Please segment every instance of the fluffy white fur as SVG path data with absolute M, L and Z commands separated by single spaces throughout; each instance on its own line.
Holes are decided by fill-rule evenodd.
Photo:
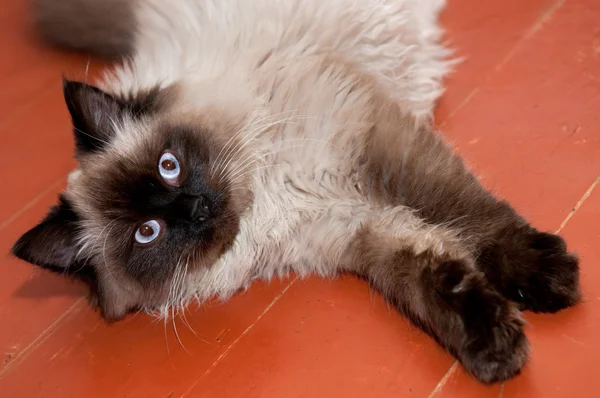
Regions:
M 444 0 L 141 0 L 138 5 L 139 31 L 136 40 L 137 53 L 130 61 L 106 75 L 100 86 L 108 92 L 136 92 L 160 84 L 163 88 L 173 84 L 180 88 L 171 116 L 223 112 L 243 120 L 244 128 L 237 134 L 243 143 L 220 154 L 230 176 L 249 177 L 255 198 L 242 221 L 241 230 L 232 249 L 211 267 L 187 272 L 190 264 L 179 264 L 169 299 L 161 310 L 163 315 L 195 298 L 201 301 L 213 296 L 228 297 L 257 278 L 270 278 L 293 271 L 303 276 L 309 274 L 332 275 L 345 263 L 344 254 L 354 231 L 366 223 L 372 223 L 416 250 L 455 251 L 453 233 L 442 228 L 427 226 L 406 208 L 376 208 L 364 202 L 354 170 L 358 154 L 357 139 L 368 132 L 370 101 L 375 89 L 397 102 L 420 122 L 430 122 L 435 102 L 442 92 L 441 81 L 448 68 L 448 51 L 440 45 L 441 32 L 436 20 Z M 123 156 L 130 156 L 144 140 L 144 134 L 153 126 L 125 123 L 119 126 L 118 140 L 111 146 Z M 88 226 L 84 239 L 89 243 L 107 226 Z M 70 193 L 75 196 L 78 177 L 74 174 L 70 180 Z

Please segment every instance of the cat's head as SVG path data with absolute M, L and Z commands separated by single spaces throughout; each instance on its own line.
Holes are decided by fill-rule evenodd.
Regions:
M 46 269 L 68 275 L 88 283 L 103 316 L 109 321 L 118 320 L 131 311 L 161 305 L 166 301 L 184 266 L 188 272 L 211 266 L 232 244 L 239 228 L 241 214 L 251 201 L 246 180 L 239 171 L 240 147 L 236 134 L 247 122 L 245 112 L 222 114 L 216 109 L 196 109 L 191 113 L 172 110 L 172 104 L 178 94 L 176 88 L 158 89 L 131 97 L 110 95 L 91 85 L 64 80 L 64 96 L 73 124 L 78 168 L 70 175 L 68 188 L 61 194 L 59 202 L 41 223 L 23 235 L 13 247 L 13 252 L 17 257 Z

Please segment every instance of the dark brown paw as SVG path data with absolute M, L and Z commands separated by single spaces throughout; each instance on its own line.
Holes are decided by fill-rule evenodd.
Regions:
M 519 374 L 528 357 L 529 343 L 523 331 L 523 322 L 520 317 L 517 308 L 507 301 L 503 306 L 495 308 L 495 316 L 489 317 L 477 327 L 467 327 L 465 343 L 459 359 L 467 371 L 480 381 L 487 384 L 505 381 Z M 488 309 L 494 312 L 494 307 Z
M 538 312 L 548 312 L 553 313 L 576 304 L 581 300 L 581 294 L 579 284 L 579 269 L 577 257 L 567 252 L 565 241 L 559 236 L 527 228 L 507 236 L 492 247 L 484 250 L 480 260 L 488 278 L 505 297 L 519 304 L 520 309 Z
M 523 322 L 516 306 L 501 295 L 489 284 L 481 272 L 472 270 L 467 264 L 459 261 L 452 261 L 441 264 L 436 271 L 437 291 L 443 299 L 461 317 L 463 330 L 462 341 L 455 354 L 467 371 L 480 381 L 487 384 L 506 380 L 518 374 L 527 360 L 529 344 L 523 330 Z
M 552 313 L 577 304 L 581 298 L 579 286 L 579 269 L 577 257 L 567 252 L 564 240 L 560 236 L 544 233 L 536 233 L 530 241 L 530 248 L 528 253 L 531 259 L 531 268 L 529 274 L 517 287 L 516 301 L 520 304 L 521 308 L 537 312 L 548 312 Z

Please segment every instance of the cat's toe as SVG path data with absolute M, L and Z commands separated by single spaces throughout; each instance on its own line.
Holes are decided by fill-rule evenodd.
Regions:
M 507 239 L 495 246 L 483 256 L 488 266 L 486 274 L 490 280 L 505 297 L 519 304 L 520 310 L 530 310 L 536 312 L 546 312 L 553 313 L 576 304 L 581 300 L 581 293 L 579 283 L 579 263 L 576 256 L 568 252 L 564 239 L 557 235 L 537 231 L 529 228 L 526 232 L 515 233 L 511 239 Z
M 487 384 L 505 381 L 519 374 L 528 357 L 529 344 L 523 330 L 523 323 L 516 308 L 508 302 L 507 305 L 497 311 L 497 317 L 491 321 L 486 327 L 468 331 L 460 359 L 462 364 L 471 375 L 480 381 Z
M 460 316 L 464 330 L 457 354 L 460 361 L 467 371 L 477 379 L 487 384 L 506 380 L 518 374 L 526 361 L 529 347 L 523 328 L 524 323 L 516 304 L 509 301 L 492 287 L 481 272 L 477 270 L 466 261 L 455 260 L 442 263 L 438 266 L 433 276 L 435 289 L 446 305 Z
M 546 312 L 553 313 L 576 304 L 581 300 L 581 294 L 579 286 L 579 267 L 577 257 L 567 252 L 564 240 L 559 236 L 546 233 L 538 233 L 531 238 L 529 252 L 531 260 L 530 270 L 515 286 L 516 292 L 513 292 L 514 298 L 523 310 L 530 310 L 536 312 Z
M 465 369 L 477 379 L 487 384 L 506 380 L 518 374 L 527 360 L 528 342 L 523 330 L 524 324 L 517 306 L 498 293 L 488 282 L 482 273 L 474 268 L 468 261 L 454 260 L 441 263 L 432 275 L 435 290 L 446 306 L 451 309 L 461 318 L 463 330 L 461 334 L 462 343 L 459 344 L 456 354 Z

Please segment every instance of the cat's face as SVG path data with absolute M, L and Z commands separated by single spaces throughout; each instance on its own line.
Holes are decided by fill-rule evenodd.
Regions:
M 232 243 L 238 231 L 241 214 L 250 201 L 243 178 L 230 177 L 236 160 L 226 156 L 234 148 L 235 132 L 241 127 L 232 121 L 218 123 L 167 112 L 171 95 L 168 90 L 150 92 L 131 101 L 114 98 L 89 85 L 67 81 L 64 85 L 65 99 L 73 120 L 78 168 L 70 177 L 69 186 L 44 221 L 21 237 L 12 250 L 15 255 L 31 263 L 81 279 L 89 284 L 103 316 L 108 320 L 119 320 L 129 311 L 158 305 L 173 299 L 183 272 L 193 272 L 201 267 L 210 267 Z

